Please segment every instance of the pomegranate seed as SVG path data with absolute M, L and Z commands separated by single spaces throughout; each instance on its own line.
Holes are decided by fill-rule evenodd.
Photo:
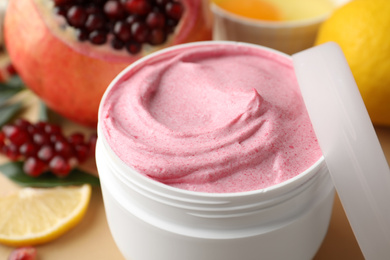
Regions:
M 88 142 L 90 154 L 92 156 L 96 155 L 95 154 L 96 144 L 98 136 L 96 135 L 98 134 L 95 134 L 91 135 L 89 140 Z
M 50 136 L 47 135 L 42 133 L 37 133 L 33 135 L 33 141 L 36 145 L 41 146 L 52 143 L 50 141 Z
M 54 146 L 54 149 L 57 154 L 60 155 L 65 158 L 70 158 L 73 154 L 73 149 L 71 145 L 67 142 L 65 141 L 57 141 Z
M 80 6 L 73 6 L 68 10 L 67 15 L 67 19 L 70 25 L 75 26 L 73 27 L 79 28 L 83 26 L 86 21 L 87 17 L 87 14 L 84 8 Z
M 94 4 L 89 4 L 85 9 L 87 14 L 89 15 L 92 14 L 96 14 L 101 15 L 103 16 L 101 8 L 98 5 Z
M 114 34 L 116 35 L 118 39 L 124 42 L 126 42 L 130 40 L 131 36 L 131 28 L 129 24 L 125 22 L 121 21 L 119 21 L 115 23 L 113 30 Z
M 105 14 L 110 18 L 115 20 L 119 19 L 123 19 L 125 15 L 124 11 L 122 8 L 122 6 L 118 1 L 114 0 L 110 0 L 106 2 L 103 9 Z
M 39 176 L 45 171 L 46 167 L 46 163 L 37 158 L 33 157 L 28 157 L 25 161 L 23 165 L 23 169 L 26 174 L 33 177 L 37 177 Z
M 49 137 L 51 143 L 54 144 L 59 141 L 64 142 L 68 141 L 67 140 L 62 133 L 53 133 L 55 134 L 51 134 Z
M 107 34 L 103 31 L 99 30 L 95 30 L 90 33 L 89 38 L 90 42 L 97 45 L 101 45 L 105 43 L 106 43 L 107 39 Z
M 166 39 L 166 35 L 164 31 L 161 29 L 154 29 L 150 32 L 149 36 L 149 40 L 148 42 L 152 45 L 158 45 L 164 43 Z
M 126 18 L 126 22 L 131 25 L 136 22 L 142 21 L 142 18 L 140 16 L 133 14 L 131 15 L 130 15 Z
M 44 145 L 38 150 L 37 155 L 38 159 L 39 159 L 45 162 L 48 162 L 54 157 L 55 153 L 54 148 L 50 145 Z
M 7 138 L 14 144 L 18 146 L 28 141 L 29 140 L 29 136 L 27 131 L 20 128 L 20 127 L 13 125 L 6 125 L 4 126 L 3 126 L 2 130 Z
M 85 24 L 85 28 L 90 31 L 101 29 L 103 29 L 105 25 L 105 22 L 104 17 L 100 14 L 89 14 Z
M 20 155 L 19 150 L 17 146 L 13 144 L 10 144 L 3 147 L 3 152 L 10 160 L 15 161 L 19 159 L 20 157 Z
M 156 4 L 161 6 L 165 6 L 170 0 L 155 0 Z
M 124 7 L 129 13 L 141 15 L 145 15 L 149 12 L 151 11 L 152 7 L 148 1 L 146 0 L 126 0 L 124 3 Z
M 146 24 L 142 22 L 135 22 L 131 27 L 132 34 L 135 40 L 140 43 L 143 43 L 147 41 L 149 33 L 149 30 Z
M 14 125 L 19 127 L 24 130 L 27 130 L 31 125 L 32 124 L 28 121 L 24 119 L 18 118 L 20 119 L 16 119 L 14 123 Z
M 57 155 L 51 159 L 49 163 L 49 167 L 52 172 L 59 177 L 66 177 L 69 173 L 71 169 L 70 165 L 67 160 L 62 157 Z
M 5 136 L 4 132 L 1 131 L 0 134 L 0 148 L 4 146 L 5 144 L 6 137 Z
M 36 259 L 37 251 L 34 247 L 28 246 L 26 247 L 24 247 L 18 248 L 12 251 L 8 258 L 8 260 L 34 260 Z
M 83 133 L 76 132 L 72 134 L 68 137 L 68 141 L 72 144 L 74 145 L 79 144 L 83 144 L 84 142 L 85 137 Z
M 50 124 L 46 124 L 44 128 L 45 133 L 50 134 L 62 134 L 62 131 L 59 125 Z
M 29 142 L 22 144 L 19 148 L 19 153 L 23 156 L 27 157 L 31 156 L 35 156 L 37 153 L 37 148 L 33 142 Z
M 81 163 L 85 162 L 88 157 L 89 153 L 89 146 L 86 144 L 79 144 L 75 146 L 76 157 L 78 162 Z
M 87 30 L 83 29 L 77 29 L 76 32 L 76 36 L 78 40 L 82 42 L 88 40 L 89 38 L 89 34 Z
M 120 40 L 118 38 L 114 37 L 111 41 L 111 46 L 115 49 L 119 50 L 123 48 L 124 47 L 124 43 Z
M 48 123 L 40 121 L 36 123 L 35 124 L 36 129 L 40 131 L 41 132 L 45 132 L 45 128 L 47 124 Z
M 182 4 L 179 2 L 170 2 L 166 4 L 165 9 L 167 15 L 172 18 L 176 20 L 178 20 L 180 19 L 182 15 L 184 10 Z
M 147 25 L 151 28 L 164 28 L 165 24 L 165 17 L 162 13 L 158 12 L 150 12 L 146 18 L 146 21 Z
M 135 41 L 132 41 L 128 42 L 125 46 L 128 52 L 132 54 L 136 54 L 140 52 L 141 51 L 141 47 L 140 43 L 139 43 Z

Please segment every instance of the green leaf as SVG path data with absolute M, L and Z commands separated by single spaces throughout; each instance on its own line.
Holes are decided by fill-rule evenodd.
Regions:
M 100 185 L 99 178 L 76 168 L 72 170 L 68 176 L 64 178 L 57 178 L 54 174 L 50 172 L 46 172 L 38 177 L 31 177 L 24 173 L 23 168 L 23 162 L 20 161 L 16 162 L 10 162 L 0 165 L 0 172 L 2 173 L 10 179 L 21 186 L 36 187 L 47 187 L 64 186 L 75 185 L 90 184 L 96 186 Z
M 25 86 L 22 80 L 19 76 L 15 75 L 16 76 L 13 76 L 5 82 L 0 82 L 0 88 L 4 88 L 6 87 L 10 88 L 23 89 Z
M 4 105 L 6 101 L 15 95 L 20 92 L 21 89 L 6 86 L 4 87 L 0 87 L 0 105 Z
M 6 105 L 0 106 L 0 127 L 1 127 L 5 124 L 22 108 L 22 104 L 19 102 L 20 103 L 15 103 L 10 105 Z

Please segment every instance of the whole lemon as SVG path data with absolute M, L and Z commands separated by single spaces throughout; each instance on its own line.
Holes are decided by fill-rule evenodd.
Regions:
M 331 16 L 321 25 L 316 41 L 316 45 L 330 41 L 333 41 L 339 44 L 345 55 L 373 123 L 377 125 L 381 125 L 390 126 L 390 0 L 354 0 L 342 6 L 333 12 Z

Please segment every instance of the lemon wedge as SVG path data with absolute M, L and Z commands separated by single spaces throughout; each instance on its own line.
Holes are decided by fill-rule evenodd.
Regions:
M 80 222 L 84 215 L 88 207 L 91 195 L 91 186 L 88 184 L 80 186 L 75 186 L 48 188 L 23 188 L 9 195 L 0 198 L 0 243 L 12 246 L 21 246 L 41 244 L 52 240 L 60 236 Z

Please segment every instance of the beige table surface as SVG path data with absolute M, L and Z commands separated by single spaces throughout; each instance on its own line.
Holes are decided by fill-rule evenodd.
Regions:
M 112 238 L 107 224 L 102 199 L 102 195 L 99 187 L 94 187 L 90 205 L 85 217 L 77 226 L 59 238 L 46 244 L 37 246 L 38 254 L 38 260 L 95 260 L 99 259 L 110 260 L 121 260 L 125 259 L 121 255 Z M 336 196 L 331 220 L 328 232 L 324 240 L 322 245 L 314 259 L 317 260 L 336 260 L 340 259 L 347 260 L 351 259 L 355 260 L 364 259 L 352 232 L 347 219 L 337 196 Z M 35 120 L 37 113 L 37 98 L 29 93 L 21 95 L 27 107 L 25 117 Z M 388 161 L 390 161 L 390 129 L 382 128 L 376 128 L 377 133 Z M 89 133 L 95 131 L 92 129 L 88 129 L 72 123 L 60 117 L 55 117 L 55 121 L 63 125 L 66 132 L 70 132 L 76 129 Z M 18 188 L 10 181 L 0 174 L 0 196 Z M 0 260 L 6 260 L 13 248 L 6 246 L 0 244 Z M 89 160 L 84 167 L 94 174 L 97 174 L 95 165 L 93 160 Z M 5 157 L 0 157 L 0 163 L 5 161 Z

